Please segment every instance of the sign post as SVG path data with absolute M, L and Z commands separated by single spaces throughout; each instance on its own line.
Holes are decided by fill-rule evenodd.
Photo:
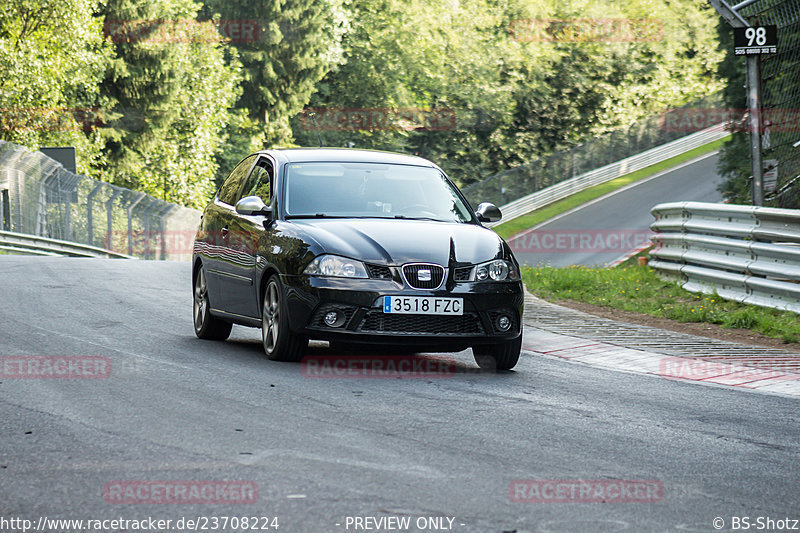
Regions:
M 734 28 L 734 55 L 746 57 L 747 97 L 749 112 L 750 145 L 751 157 L 751 169 L 753 180 L 753 205 L 762 206 L 764 199 L 764 170 L 762 158 L 762 119 L 760 55 L 777 53 L 777 26 L 753 26 L 736 11 L 755 2 L 757 0 L 745 0 L 733 8 L 724 0 L 709 0 L 713 7 Z

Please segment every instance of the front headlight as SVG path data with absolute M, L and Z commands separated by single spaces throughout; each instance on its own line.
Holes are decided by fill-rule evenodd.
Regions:
M 475 281 L 486 281 L 488 280 L 495 281 L 514 280 L 519 279 L 519 274 L 513 264 L 507 261 L 498 259 L 478 265 L 475 272 Z
M 329 277 L 356 278 L 368 278 L 365 266 L 362 262 L 355 260 L 333 255 L 323 255 L 316 257 L 304 270 L 304 274 L 311 275 Z

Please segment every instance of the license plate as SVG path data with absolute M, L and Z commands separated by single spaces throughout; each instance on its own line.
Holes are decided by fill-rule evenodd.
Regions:
M 459 298 L 427 297 L 416 297 L 384 296 L 383 313 L 406 314 L 441 315 L 457 315 L 459 316 L 463 314 L 463 300 Z

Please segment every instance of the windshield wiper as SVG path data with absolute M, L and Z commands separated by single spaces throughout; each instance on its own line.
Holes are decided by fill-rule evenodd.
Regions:
M 347 216 L 330 215 L 322 213 L 317 213 L 315 214 L 310 214 L 288 215 L 284 218 L 289 219 L 294 219 L 315 218 L 352 218 Z
M 364 219 L 405 220 L 421 220 L 441 222 L 450 222 L 452 221 L 426 217 L 412 217 L 404 215 L 381 216 L 375 215 L 330 215 L 322 213 L 318 213 L 314 214 L 287 215 L 284 219 Z
M 449 222 L 451 221 L 427 217 L 411 217 L 403 215 L 394 215 L 393 219 L 394 217 L 395 219 L 412 220 L 421 220 L 430 221 L 445 222 Z

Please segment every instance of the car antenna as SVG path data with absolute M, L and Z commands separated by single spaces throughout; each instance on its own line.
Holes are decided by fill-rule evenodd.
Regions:
M 317 130 L 318 135 L 319 147 L 322 148 L 323 144 L 321 138 L 320 130 L 316 117 L 316 112 L 310 112 L 309 115 L 313 121 Z

